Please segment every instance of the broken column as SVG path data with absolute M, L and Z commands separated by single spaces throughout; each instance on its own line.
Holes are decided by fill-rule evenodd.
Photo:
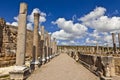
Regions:
M 116 34 L 112 33 L 112 37 L 113 43 L 113 50 L 115 54 L 116 52 L 116 46 L 115 39 L 115 35 Z
M 21 3 L 20 6 L 19 16 L 18 29 L 17 43 L 17 47 L 16 60 L 16 65 L 13 71 L 10 72 L 10 79 L 14 79 L 17 80 L 15 79 L 19 80 L 18 79 L 22 80 L 26 78 L 27 77 L 29 72 L 29 68 L 25 66 L 25 60 L 26 46 L 26 24 L 27 10 L 27 4 L 25 3 Z
M 31 63 L 31 67 L 32 69 L 36 69 L 39 65 L 40 64 L 38 58 L 39 52 L 38 54 L 39 50 L 39 35 L 38 31 L 39 25 L 39 18 L 40 14 L 38 13 L 34 13 L 34 27 L 33 40 L 33 59 Z

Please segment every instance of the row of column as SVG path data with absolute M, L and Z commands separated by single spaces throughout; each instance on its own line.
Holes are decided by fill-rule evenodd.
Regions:
M 40 14 L 38 13 L 34 13 L 34 24 L 33 41 L 33 47 L 32 60 L 30 64 L 31 64 L 30 67 L 28 67 L 25 65 L 25 61 L 26 45 L 26 26 L 27 20 L 26 22 L 27 12 L 27 4 L 25 3 L 21 3 L 20 6 L 19 16 L 18 27 L 17 45 L 16 62 L 16 66 L 15 66 L 13 71 L 10 72 L 10 78 L 13 79 L 17 80 L 18 79 L 22 80 L 26 78 L 30 72 L 32 70 L 36 70 L 40 65 L 46 63 L 44 62 L 48 62 L 51 58 L 55 57 L 55 56 L 57 52 L 57 45 L 55 40 L 56 39 L 52 40 L 51 39 L 50 33 L 49 35 L 48 32 L 45 32 L 44 27 L 40 27 L 40 31 L 41 33 L 39 36 L 39 20 Z

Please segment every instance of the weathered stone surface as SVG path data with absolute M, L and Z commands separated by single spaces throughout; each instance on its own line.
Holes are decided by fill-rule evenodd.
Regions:
M 17 47 L 16 58 L 16 65 L 21 66 L 25 64 L 25 60 L 26 46 L 26 25 L 27 11 L 27 5 L 25 3 L 21 3 L 20 6 L 19 16 L 18 29 L 17 43 Z
M 26 24 L 27 10 L 27 4 L 25 3 L 21 3 L 20 5 L 19 20 L 18 25 L 19 25 L 18 29 L 17 44 L 16 60 L 16 66 L 15 66 L 13 71 L 10 72 L 10 79 L 20 80 L 24 80 L 27 76 L 28 78 L 29 72 L 29 68 L 25 66 L 25 60 L 26 46 Z
M 115 37 L 115 33 L 112 33 L 112 37 L 113 43 L 113 50 L 115 54 L 117 50 L 116 51 L 117 47 L 116 49 Z

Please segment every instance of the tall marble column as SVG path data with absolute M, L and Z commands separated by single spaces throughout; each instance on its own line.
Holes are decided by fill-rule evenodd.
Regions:
M 25 79 L 29 72 L 29 67 L 28 69 L 25 65 L 25 60 L 26 46 L 26 24 L 27 10 L 27 4 L 25 3 L 21 3 L 20 6 L 19 16 L 18 27 L 18 31 L 17 42 L 17 46 L 16 61 L 16 65 L 13 71 L 10 72 L 10 79 L 16 79 L 14 80 L 18 79 L 22 80 Z
M 116 52 L 116 46 L 115 39 L 115 35 L 116 34 L 112 33 L 112 37 L 113 43 L 113 50 L 115 54 Z
M 35 69 L 39 66 L 39 62 L 38 58 L 39 52 L 38 54 L 39 50 L 39 35 L 38 31 L 39 25 L 39 18 L 40 14 L 38 13 L 34 13 L 34 27 L 33 40 L 33 59 L 31 63 L 31 68 Z

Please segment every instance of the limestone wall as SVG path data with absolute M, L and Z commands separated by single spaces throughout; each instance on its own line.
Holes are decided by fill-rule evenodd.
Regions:
M 15 64 L 16 56 L 16 51 L 17 47 L 16 49 L 17 43 L 17 31 L 18 27 L 9 25 L 6 25 L 5 21 L 3 20 L 5 19 L 0 18 L 0 67 L 9 66 Z M 26 49 L 26 57 L 31 57 L 32 56 L 32 52 L 33 40 L 33 32 L 29 30 L 27 30 L 27 34 Z
M 115 69 L 114 57 L 110 56 L 100 56 L 96 55 L 86 54 L 79 53 L 78 56 L 81 63 L 83 64 L 89 69 L 95 73 L 100 76 L 104 76 L 109 77 L 115 76 L 115 72 L 116 74 Z
M 120 57 L 114 57 L 115 66 L 115 70 L 117 76 L 118 74 L 120 77 Z
M 18 27 L 7 25 L 5 26 L 8 28 L 9 32 L 9 34 L 5 33 L 3 36 L 5 37 L 6 34 L 6 38 L 3 39 L 6 40 L 8 36 L 8 38 L 11 38 L 9 39 L 8 40 L 8 44 L 7 45 L 10 49 L 12 51 L 15 53 L 16 53 L 16 47 L 17 43 L 16 45 L 17 41 L 17 29 Z M 32 56 L 32 50 L 33 36 L 33 32 L 29 30 L 27 30 L 27 35 L 26 48 L 26 56 Z M 4 46 L 3 49 L 6 49 Z M 4 41 L 3 44 L 4 45 L 5 45 Z

